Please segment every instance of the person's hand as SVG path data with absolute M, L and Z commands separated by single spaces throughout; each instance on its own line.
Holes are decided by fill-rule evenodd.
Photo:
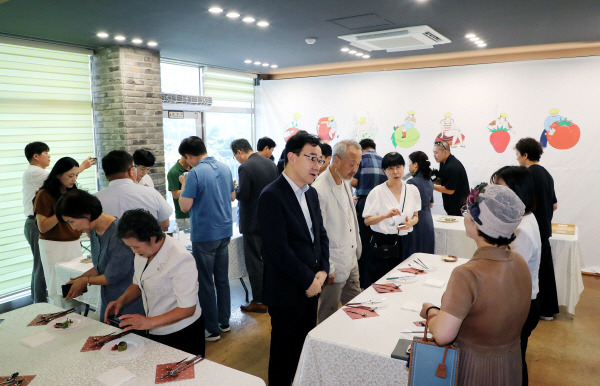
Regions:
M 408 217 L 406 217 L 404 226 L 400 226 L 399 225 L 398 230 L 409 230 L 412 226 L 413 225 L 409 225 L 409 221 Z
M 179 176 L 179 181 L 182 185 L 185 184 L 186 179 L 187 175 L 185 174 L 183 174 Z
M 124 330 L 122 331 L 127 331 L 135 329 L 136 330 L 148 330 L 154 327 L 154 325 L 152 322 L 152 318 L 148 317 L 138 314 L 127 314 L 120 316 L 121 324 L 118 326 Z
M 322 287 L 327 279 L 327 273 L 324 271 L 320 271 L 315 274 L 315 277 L 319 282 L 321 286 Z
M 355 195 L 354 197 L 353 195 L 353 199 L 354 205 L 357 205 L 358 199 L 359 198 Z
M 80 166 L 82 170 L 88 169 L 89 168 L 96 163 L 96 159 L 92 157 L 88 157 L 88 158 L 83 161 L 82 160 L 81 166 Z
M 335 283 L 335 272 L 330 274 L 329 273 L 327 280 L 327 284 L 331 285 Z
M 122 304 L 117 300 L 118 301 L 113 301 L 109 302 L 106 308 L 105 314 L 104 317 L 104 321 L 105 323 L 109 323 L 108 317 L 115 315 L 118 315 L 121 308 L 122 308 Z
M 305 291 L 307 296 L 309 298 L 313 297 L 317 295 L 321 292 L 322 282 L 315 277 L 310 287 Z
M 423 319 L 427 319 L 427 317 L 426 312 L 428 308 L 434 306 L 434 304 L 427 302 L 425 303 L 423 303 L 421 313 L 420 311 L 420 315 Z
M 387 215 L 387 218 L 390 218 L 394 216 L 398 216 L 401 215 L 401 211 L 399 209 L 395 208 L 389 211 Z
M 85 277 L 80 277 L 75 279 L 71 278 L 66 284 L 72 284 L 72 285 L 65 299 L 66 300 L 74 299 L 75 298 L 82 295 L 84 291 L 87 286 L 88 279 Z

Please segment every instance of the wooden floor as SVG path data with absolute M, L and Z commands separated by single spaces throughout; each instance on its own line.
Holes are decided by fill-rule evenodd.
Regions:
M 529 341 L 528 355 L 530 385 L 600 385 L 600 277 L 584 275 L 583 280 L 585 288 L 576 309 L 576 315 L 573 319 L 563 312 L 553 321 L 540 321 Z M 270 319 L 268 314 L 245 314 L 240 311 L 239 306 L 243 303 L 244 292 L 238 281 L 231 281 L 232 305 L 231 332 L 222 334 L 219 342 L 207 342 L 206 354 L 208 359 L 267 380 L 270 334 Z

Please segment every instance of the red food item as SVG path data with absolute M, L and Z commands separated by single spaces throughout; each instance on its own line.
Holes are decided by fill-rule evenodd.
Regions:
M 578 143 L 580 136 L 580 128 L 574 123 L 566 119 L 554 122 L 550 127 L 552 129 L 546 133 L 549 145 L 557 149 L 570 149 Z M 553 134 L 549 133 L 553 132 Z
M 505 151 L 509 143 L 510 139 L 510 135 L 507 130 L 499 129 L 491 132 L 490 138 L 490 142 L 494 148 L 497 153 L 501 153 Z
M 118 347 L 118 346 L 116 343 L 111 349 L 111 351 L 117 351 Z

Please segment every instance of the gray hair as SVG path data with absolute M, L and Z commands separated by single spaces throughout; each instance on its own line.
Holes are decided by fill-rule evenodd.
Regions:
M 348 148 L 351 147 L 356 149 L 362 152 L 362 147 L 357 141 L 353 140 L 342 140 L 336 144 L 333 148 L 332 155 L 332 161 L 337 156 L 342 160 L 345 158 L 348 152 Z

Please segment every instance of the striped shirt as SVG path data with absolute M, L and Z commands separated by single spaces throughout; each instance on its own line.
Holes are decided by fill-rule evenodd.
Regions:
M 356 192 L 356 196 L 367 196 L 374 187 L 386 181 L 387 177 L 384 173 L 382 167 L 382 157 L 376 154 L 375 150 L 371 149 L 366 151 L 362 155 L 362 159 L 356 174 L 354 176 L 358 181 Z

